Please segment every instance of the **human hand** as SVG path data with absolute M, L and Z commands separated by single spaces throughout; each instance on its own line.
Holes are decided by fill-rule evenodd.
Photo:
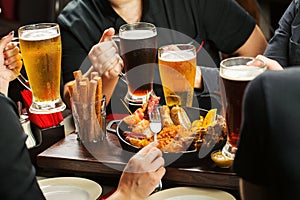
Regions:
M 263 60 L 266 63 L 267 69 L 272 70 L 283 70 L 283 67 L 276 61 L 272 59 L 268 58 L 265 56 L 261 55 L 257 55 L 256 58 L 259 59 Z
M 126 199 L 137 200 L 144 199 L 148 197 L 152 193 L 159 182 L 165 173 L 164 163 L 164 159 L 163 159 L 161 150 L 157 148 L 157 142 L 153 142 L 148 145 L 142 149 L 130 159 L 124 170 L 119 182 L 117 190 L 109 199 L 123 199 L 120 197 L 125 197 Z
M 94 45 L 88 55 L 94 69 L 96 71 L 102 76 L 104 76 L 108 79 L 115 78 L 120 74 L 123 68 L 123 62 L 118 52 L 118 48 L 116 44 L 112 39 L 112 37 L 115 33 L 115 30 L 112 28 L 110 28 L 105 30 L 98 44 Z
M 0 40 L 0 78 L 9 82 L 15 79 L 19 74 L 22 67 L 22 58 L 18 48 L 14 43 L 10 43 L 13 38 L 13 32 L 11 32 Z

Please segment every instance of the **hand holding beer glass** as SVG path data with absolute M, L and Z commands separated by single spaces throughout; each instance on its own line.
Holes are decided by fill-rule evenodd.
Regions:
M 188 44 L 171 44 L 159 48 L 158 53 L 159 70 L 163 88 L 166 103 L 169 107 L 177 105 L 190 107 L 192 106 L 194 90 L 194 86 L 196 71 L 196 51 L 195 46 Z
M 61 56 L 62 54 L 60 31 L 58 24 L 52 23 L 43 23 L 39 24 L 33 24 L 20 27 L 18 31 L 19 36 L 20 48 L 22 55 L 26 72 L 28 77 L 33 96 L 33 100 L 29 110 L 31 113 L 46 114 L 58 112 L 64 110 L 66 106 L 62 101 L 60 95 Z
M 222 150 L 223 155 L 227 156 L 231 159 L 234 159 L 237 148 L 237 144 L 239 139 L 240 129 L 242 113 L 242 105 L 244 92 L 248 83 L 260 74 L 266 70 L 266 64 L 262 60 L 254 58 L 248 57 L 234 57 L 223 60 L 220 65 L 220 85 L 222 101 L 226 121 L 228 129 L 227 141 L 225 145 Z
M 125 97 L 125 101 L 130 105 L 139 106 L 146 102 L 153 91 L 154 67 L 156 63 L 157 47 L 157 32 L 156 28 L 153 24 L 142 22 L 130 24 L 125 24 L 121 26 L 119 32 L 120 44 L 120 48 L 121 56 L 124 62 L 124 66 L 126 78 L 128 86 L 128 91 Z

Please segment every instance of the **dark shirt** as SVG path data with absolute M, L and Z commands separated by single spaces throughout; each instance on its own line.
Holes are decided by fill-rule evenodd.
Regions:
M 300 19 L 299 4 L 299 0 L 293 0 L 288 7 L 279 22 L 279 26 L 274 35 L 270 40 L 265 52 L 264 55 L 279 62 L 283 67 L 287 67 L 291 66 L 300 65 Z
M 244 44 L 251 34 L 255 26 L 255 22 L 253 18 L 244 11 L 235 1 L 225 0 L 144 0 L 143 3 L 142 21 L 153 23 L 158 28 L 158 46 L 170 43 L 188 43 L 192 40 L 197 47 L 200 43 L 204 42 L 204 47 L 197 56 L 199 66 L 218 67 L 220 60 L 220 51 L 229 54 L 234 52 Z M 67 5 L 58 17 L 58 23 L 60 24 L 62 39 L 63 50 L 62 63 L 62 75 L 64 84 L 74 79 L 73 75 L 73 71 L 90 67 L 87 56 L 92 46 L 98 43 L 105 29 L 112 27 L 118 32 L 120 26 L 126 23 L 112 8 L 108 0 L 74 0 Z M 208 99 L 210 104 L 220 106 L 220 100 L 218 95 L 213 96 L 209 95 L 218 89 L 218 78 L 216 81 L 215 71 L 203 68 L 202 72 L 205 87 L 204 91 L 196 91 L 196 95 L 206 95 L 215 100 Z M 120 105 L 120 98 L 124 97 L 126 93 L 126 85 L 119 81 L 114 94 L 118 94 L 117 101 Z M 158 70 L 156 70 L 155 78 L 154 82 L 158 84 L 154 86 L 155 92 L 158 96 L 163 96 L 160 80 Z M 197 97 L 199 102 L 205 102 Z M 213 75 L 207 74 L 212 71 Z M 199 107 L 205 108 L 201 104 Z
M 299 171 L 300 162 L 299 158 L 300 152 L 300 128 L 299 124 L 300 116 L 300 68 L 290 68 L 283 71 L 267 71 L 252 81 L 245 92 L 243 112 L 243 118 L 241 128 L 241 133 L 238 148 L 233 167 L 237 175 L 249 182 L 266 187 L 269 191 L 270 199 L 300 199 L 300 169 Z
M 35 176 L 35 169 L 31 162 L 31 160 L 25 143 L 27 136 L 24 132 L 18 116 L 17 111 L 16 105 L 13 101 L 6 97 L 0 94 L 0 116 L 1 122 L 0 129 L 0 153 L 1 157 L 0 162 L 0 170 L 2 174 L 0 180 L 1 184 L 0 191 L 0 199 L 11 200 L 41 200 L 45 199 L 37 183 Z

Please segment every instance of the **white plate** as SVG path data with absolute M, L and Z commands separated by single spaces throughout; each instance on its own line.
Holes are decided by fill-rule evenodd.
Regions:
M 163 190 L 153 194 L 149 197 L 148 196 L 147 200 L 236 200 L 232 195 L 228 193 L 221 190 L 211 189 L 200 188 L 190 187 L 178 187 L 174 188 Z
M 102 187 L 97 183 L 91 180 L 82 178 L 72 177 L 59 177 L 57 178 L 49 178 L 41 180 L 38 181 L 39 185 L 40 186 L 43 193 L 47 200 L 66 200 L 70 199 L 75 200 L 94 200 L 98 198 L 102 192 Z

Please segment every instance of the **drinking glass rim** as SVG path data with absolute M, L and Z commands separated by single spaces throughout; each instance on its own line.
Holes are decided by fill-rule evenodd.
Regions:
M 129 31 L 133 29 L 125 29 L 125 27 L 133 27 L 137 28 L 134 30 L 137 30 L 145 28 L 147 26 L 150 28 L 147 30 L 151 30 L 156 32 L 156 26 L 154 24 L 147 22 L 136 22 L 132 23 L 127 23 L 120 26 L 119 31 L 120 32 Z
M 254 66 L 259 67 L 261 69 L 266 70 L 267 68 L 266 62 L 263 60 L 259 58 L 251 57 L 246 57 L 242 56 L 240 57 L 235 57 L 227 58 L 221 61 L 220 64 L 220 69 L 222 68 L 230 70 L 232 66 L 241 65 L 247 65 L 247 63 L 252 61 L 257 60 L 261 61 L 264 64 L 261 66 L 251 65 Z M 237 58 L 246 60 L 246 59 L 250 60 L 245 64 L 244 63 L 242 64 L 236 64 L 228 66 L 224 65 L 225 62 L 229 62 L 233 60 L 236 60 Z M 249 68 L 249 71 L 254 71 L 258 69 L 253 68 Z M 241 70 L 245 70 L 243 69 L 234 69 L 239 71 Z M 251 66 L 250 64 L 249 66 Z
M 17 29 L 20 30 L 33 30 L 37 28 L 38 26 L 38 29 L 44 29 L 56 27 L 58 26 L 59 28 L 59 24 L 58 23 L 50 22 L 48 23 L 37 23 L 27 24 L 22 26 Z
M 168 50 L 170 52 L 185 51 L 197 50 L 196 49 L 196 47 L 194 45 L 190 44 L 180 43 L 176 43 L 178 44 L 170 44 L 164 45 L 158 48 L 159 51 L 166 50 Z M 166 47 L 170 47 L 171 46 L 187 46 L 192 48 L 184 49 L 179 49 L 181 48 L 177 49 L 171 49 Z M 168 49 L 165 49 L 166 48 Z

